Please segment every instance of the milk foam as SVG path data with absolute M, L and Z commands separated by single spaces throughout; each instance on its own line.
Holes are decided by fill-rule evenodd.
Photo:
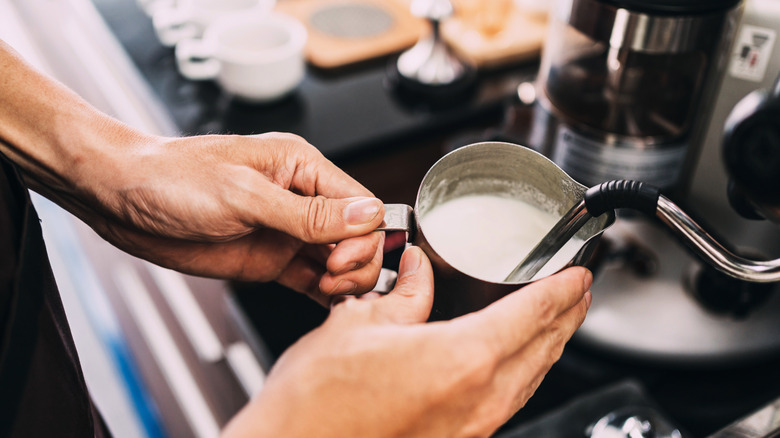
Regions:
M 559 217 L 520 200 L 490 195 L 468 195 L 450 200 L 434 207 L 421 218 L 421 226 L 431 247 L 452 266 L 473 277 L 491 282 L 502 282 L 558 221 Z M 574 237 L 541 269 L 534 279 L 545 277 L 558 271 L 572 259 L 584 244 L 583 240 Z

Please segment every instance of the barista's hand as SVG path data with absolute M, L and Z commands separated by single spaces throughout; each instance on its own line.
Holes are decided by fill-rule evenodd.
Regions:
M 383 204 L 367 190 L 326 159 L 313 147 L 299 137 L 289 134 L 272 133 L 255 136 L 207 136 L 171 139 L 152 138 L 138 147 L 126 147 L 118 152 L 123 162 L 109 173 L 92 168 L 89 191 L 98 195 L 97 209 L 84 211 L 83 216 L 103 237 L 125 251 L 162 265 L 193 274 L 265 281 L 274 280 L 327 302 L 319 291 L 332 294 L 365 292 L 373 287 L 381 265 L 383 233 L 370 233 L 383 221 Z
M 374 286 L 381 264 L 383 233 L 371 233 L 383 220 L 383 206 L 371 193 L 323 157 L 317 150 L 298 136 L 274 133 L 256 136 L 206 136 L 175 139 L 143 134 L 101 113 L 67 89 L 29 66 L 0 40 L 0 68 L 4 72 L 0 90 L 0 152 L 13 160 L 22 170 L 26 184 L 79 216 L 109 241 L 125 251 L 167 267 L 194 274 L 249 280 L 276 280 L 301 292 L 330 294 L 368 291 Z
M 433 282 L 430 264 L 418 248 L 410 248 L 402 257 L 399 281 L 394 291 L 382 298 L 371 294 L 360 298 L 348 297 L 335 306 L 324 325 L 305 336 L 279 359 L 262 390 L 225 429 L 225 437 L 470 437 L 487 437 L 525 404 L 552 365 L 559 357 L 566 342 L 583 321 L 590 302 L 589 288 L 593 278 L 585 268 L 572 268 L 549 278 L 532 284 L 478 312 L 446 322 L 425 323 L 431 309 Z

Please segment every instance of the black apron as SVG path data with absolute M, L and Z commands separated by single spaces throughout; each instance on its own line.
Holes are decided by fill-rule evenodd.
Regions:
M 111 436 L 88 395 L 76 350 L 46 253 L 38 217 L 16 169 L 7 158 L 0 154 L 0 437 L 106 437 Z

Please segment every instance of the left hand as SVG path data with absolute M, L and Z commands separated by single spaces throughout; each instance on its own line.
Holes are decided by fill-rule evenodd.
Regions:
M 111 243 L 128 252 L 158 264 L 192 274 L 255 281 L 276 280 L 296 290 L 306 292 L 328 305 L 330 294 L 367 292 L 374 286 L 381 266 L 383 233 L 371 233 L 383 220 L 383 205 L 370 192 L 322 156 L 318 150 L 296 135 L 275 133 L 253 136 L 214 135 L 182 138 L 167 138 L 145 134 L 103 114 L 59 83 L 33 69 L 7 45 L 0 40 L 0 65 L 4 73 L 0 88 L 0 152 L 16 163 L 27 186 L 77 215 Z
M 330 303 L 329 295 L 367 292 L 374 286 L 381 267 L 384 233 L 372 232 L 383 220 L 383 204 L 366 189 L 322 156 L 320 152 L 296 135 L 270 133 L 256 136 L 206 136 L 182 138 L 145 138 L 119 148 L 111 146 L 105 152 L 109 159 L 85 161 L 79 171 L 90 176 L 79 187 L 93 203 L 70 203 L 72 210 L 108 241 L 127 252 L 166 267 L 192 274 L 252 281 L 277 281 L 295 290 L 306 293 L 324 304 Z

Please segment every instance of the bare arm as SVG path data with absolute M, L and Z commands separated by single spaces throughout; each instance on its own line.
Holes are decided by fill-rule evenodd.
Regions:
M 290 134 L 270 133 L 257 136 L 209 136 L 170 138 L 150 135 L 133 129 L 98 111 L 62 85 L 35 71 L 6 45 L 0 41 L 0 151 L 17 163 L 28 186 L 68 209 L 119 248 L 163 266 L 198 275 L 260 281 L 276 280 L 326 303 L 330 294 L 367 292 L 374 285 L 381 263 L 382 233 L 370 233 L 383 219 L 383 204 L 301 138 Z

